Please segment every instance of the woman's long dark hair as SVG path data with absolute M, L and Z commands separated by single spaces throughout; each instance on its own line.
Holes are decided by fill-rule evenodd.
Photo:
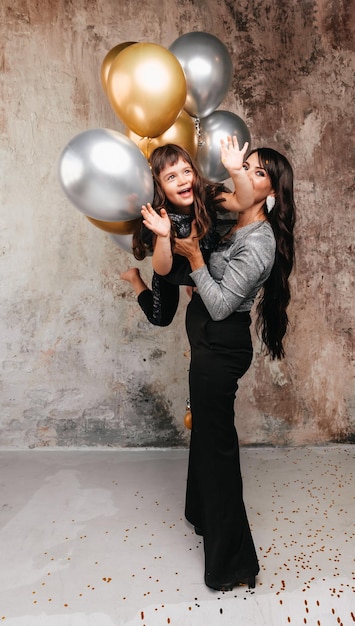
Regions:
M 289 278 L 294 262 L 294 237 L 293 233 L 296 216 L 296 210 L 293 191 L 293 170 L 287 159 L 281 153 L 269 148 L 259 148 L 251 152 L 257 153 L 260 166 L 264 168 L 269 175 L 272 187 L 275 193 L 275 206 L 269 213 L 265 204 L 264 210 L 267 219 L 272 227 L 276 241 L 276 248 L 275 261 L 270 276 L 264 284 L 260 299 L 258 301 L 256 327 L 272 359 L 281 359 L 285 355 L 283 341 L 289 322 L 286 310 L 291 296 L 290 291 Z
M 205 179 L 194 162 L 190 154 L 183 148 L 175 144 L 166 144 L 155 149 L 152 153 L 149 160 L 154 182 L 154 197 L 152 203 L 153 208 L 159 213 L 161 208 L 165 208 L 168 212 L 174 212 L 166 197 L 159 180 L 159 176 L 162 170 L 167 166 L 173 166 L 181 159 L 188 163 L 194 174 L 193 191 L 194 198 L 193 209 L 193 216 L 196 221 L 198 239 L 202 239 L 210 229 L 212 225 L 210 211 L 217 195 L 226 189 L 224 185 L 220 183 L 213 183 Z M 144 259 L 148 250 L 152 251 L 151 245 L 143 240 L 144 227 L 140 224 L 133 236 L 132 246 L 134 256 L 139 260 Z M 174 233 L 172 228 L 172 245 L 174 240 Z M 218 204 L 218 200 L 214 203 Z

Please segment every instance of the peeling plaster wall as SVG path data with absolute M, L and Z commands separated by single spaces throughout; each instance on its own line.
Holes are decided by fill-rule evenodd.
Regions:
M 287 360 L 272 363 L 262 355 L 256 339 L 254 363 L 241 383 L 235 409 L 241 444 L 300 444 L 351 440 L 354 429 L 353 343 L 354 283 L 353 223 L 354 25 L 350 0 L 240 0 L 234 3 L 229 0 L 148 0 L 138 5 L 134 0 L 4 0 L 1 5 L 1 215 L 1 379 L 0 446 L 13 448 L 51 446 L 187 446 L 188 434 L 183 425 L 189 361 L 183 314 L 187 300 L 183 290 L 178 314 L 170 328 L 158 329 L 146 322 L 129 287 L 119 279 L 119 273 L 134 262 L 133 256 L 117 248 L 108 235 L 94 226 L 66 200 L 59 186 L 57 167 L 60 152 L 72 137 L 89 128 L 104 127 L 125 131 L 111 109 L 100 83 L 101 60 L 114 45 L 126 41 L 153 42 L 168 47 L 179 35 L 198 30 L 212 33 L 225 43 L 233 59 L 234 75 L 232 88 L 220 108 L 240 114 L 249 127 L 254 145 L 265 144 L 285 152 L 294 166 L 298 209 L 296 269 L 292 277 L 291 329 L 286 343 Z M 144 277 L 150 281 L 151 265 L 149 258 L 140 264 Z

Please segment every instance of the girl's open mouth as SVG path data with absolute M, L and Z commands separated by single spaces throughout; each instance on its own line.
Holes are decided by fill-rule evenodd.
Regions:
M 180 194 L 178 195 L 183 195 L 190 194 L 191 192 L 191 186 L 190 188 L 184 189 L 178 192 Z

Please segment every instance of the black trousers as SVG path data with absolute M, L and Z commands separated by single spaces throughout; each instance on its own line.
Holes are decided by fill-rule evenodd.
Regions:
M 207 585 L 218 588 L 232 584 L 241 579 L 256 575 L 260 570 L 243 500 L 243 488 L 240 466 L 238 438 L 234 422 L 234 402 L 239 380 L 250 366 L 253 354 L 250 332 L 250 313 L 235 313 L 223 321 L 213 322 L 199 295 L 195 293 L 187 308 L 186 328 L 191 348 L 191 359 L 189 379 L 192 420 L 185 512 L 187 520 L 203 532 L 205 558 L 205 581 Z

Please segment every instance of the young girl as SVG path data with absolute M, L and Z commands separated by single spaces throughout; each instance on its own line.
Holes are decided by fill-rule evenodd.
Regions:
M 261 294 L 256 308 L 257 324 L 267 351 L 273 359 L 284 357 L 283 341 L 288 325 L 287 307 L 290 300 L 289 276 L 292 270 L 294 258 L 294 242 L 295 206 L 293 194 L 293 171 L 287 159 L 277 151 L 266 147 L 251 151 L 242 167 L 253 194 L 253 202 L 238 211 L 238 220 L 211 254 L 207 266 L 199 248 L 193 223 L 189 237 L 175 240 L 175 252 L 188 258 L 191 268 L 191 276 L 196 286 L 186 311 L 186 328 L 191 348 L 191 360 L 189 374 L 189 393 L 192 416 L 192 422 L 185 513 L 187 520 L 194 526 L 197 534 L 203 535 L 205 560 L 205 584 L 213 589 L 228 591 L 240 583 L 255 587 L 255 578 L 259 571 L 258 560 L 245 509 L 234 409 L 239 380 L 250 367 L 253 355 L 250 329 L 251 319 L 250 312 L 259 290 Z M 161 223 L 156 226 L 157 217 L 149 212 L 152 227 L 159 233 L 165 233 Z M 164 259 L 157 257 L 154 267 L 164 270 Z
M 230 139 L 229 149 L 222 139 L 221 144 L 221 156 L 235 186 L 234 193 L 229 192 L 223 184 L 211 182 L 203 178 L 188 152 L 173 143 L 157 148 L 149 158 L 154 182 L 154 195 L 153 206 L 148 204 L 142 208 L 143 224 L 133 236 L 133 250 L 135 258 L 142 261 L 148 251 L 153 251 L 153 262 L 154 270 L 151 291 L 142 279 L 138 268 L 131 268 L 121 274 L 121 278 L 131 284 L 138 297 L 138 302 L 149 320 L 154 325 L 165 326 L 171 323 L 179 303 L 179 285 L 195 285 L 189 276 L 191 269 L 185 257 L 174 253 L 174 238 L 185 238 L 190 232 L 192 220 L 196 222 L 196 234 L 203 257 L 207 263 L 210 254 L 217 244 L 221 232 L 230 226 L 230 220 L 218 220 L 218 211 L 231 212 L 251 202 L 251 194 L 241 167 L 248 144 L 239 149 L 237 138 Z M 153 229 L 157 230 L 153 236 Z

